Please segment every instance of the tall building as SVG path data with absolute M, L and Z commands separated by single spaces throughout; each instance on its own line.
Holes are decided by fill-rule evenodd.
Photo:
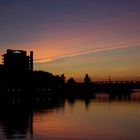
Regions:
M 12 50 L 8 49 L 6 54 L 3 55 L 3 63 L 6 70 L 11 71 L 20 72 L 33 71 L 33 51 L 30 52 L 30 56 L 27 56 L 27 52 L 22 50 Z

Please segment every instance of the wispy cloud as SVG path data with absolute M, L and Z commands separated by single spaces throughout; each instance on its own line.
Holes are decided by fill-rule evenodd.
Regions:
M 114 45 L 110 47 L 105 47 L 100 49 L 92 50 L 88 51 L 80 52 L 75 53 L 61 56 L 59 56 L 48 58 L 47 57 L 45 58 L 34 59 L 35 62 L 37 63 L 46 62 L 50 62 L 55 61 L 59 59 L 71 58 L 72 57 L 78 56 L 85 55 L 93 53 L 103 52 L 108 51 L 119 49 L 130 48 L 135 47 L 139 47 L 140 46 L 140 42 L 136 42 L 132 44 L 124 44 Z

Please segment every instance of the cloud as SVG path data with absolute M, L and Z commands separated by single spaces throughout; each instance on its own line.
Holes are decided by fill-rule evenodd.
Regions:
M 53 57 L 51 58 L 44 58 L 34 59 L 35 63 L 48 62 L 57 61 L 55 60 L 69 58 L 77 56 L 85 55 L 93 53 L 103 52 L 108 51 L 119 49 L 130 48 L 135 47 L 139 47 L 140 45 L 140 43 L 138 42 L 135 43 L 131 44 L 124 44 L 114 45 L 110 47 L 106 48 L 106 47 L 99 49 L 87 51 L 75 53 L 67 55 Z

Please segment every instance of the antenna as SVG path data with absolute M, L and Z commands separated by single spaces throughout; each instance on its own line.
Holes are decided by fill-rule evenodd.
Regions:
M 111 78 L 109 73 L 109 83 L 111 83 Z

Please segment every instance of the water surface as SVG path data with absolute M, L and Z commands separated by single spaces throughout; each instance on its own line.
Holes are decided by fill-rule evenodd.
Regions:
M 6 139 L 17 140 L 21 139 L 34 140 L 139 140 L 140 138 L 140 92 L 137 92 L 130 95 L 132 96 L 119 96 L 111 97 L 107 94 L 103 93 L 97 94 L 91 99 L 73 99 L 75 98 L 67 99 L 58 99 L 54 101 L 47 101 L 48 103 L 44 103 L 37 105 L 32 108 L 18 107 L 12 107 L 8 109 L 2 109 L 5 107 L 1 107 L 0 120 L 0 139 L 4 140 Z

